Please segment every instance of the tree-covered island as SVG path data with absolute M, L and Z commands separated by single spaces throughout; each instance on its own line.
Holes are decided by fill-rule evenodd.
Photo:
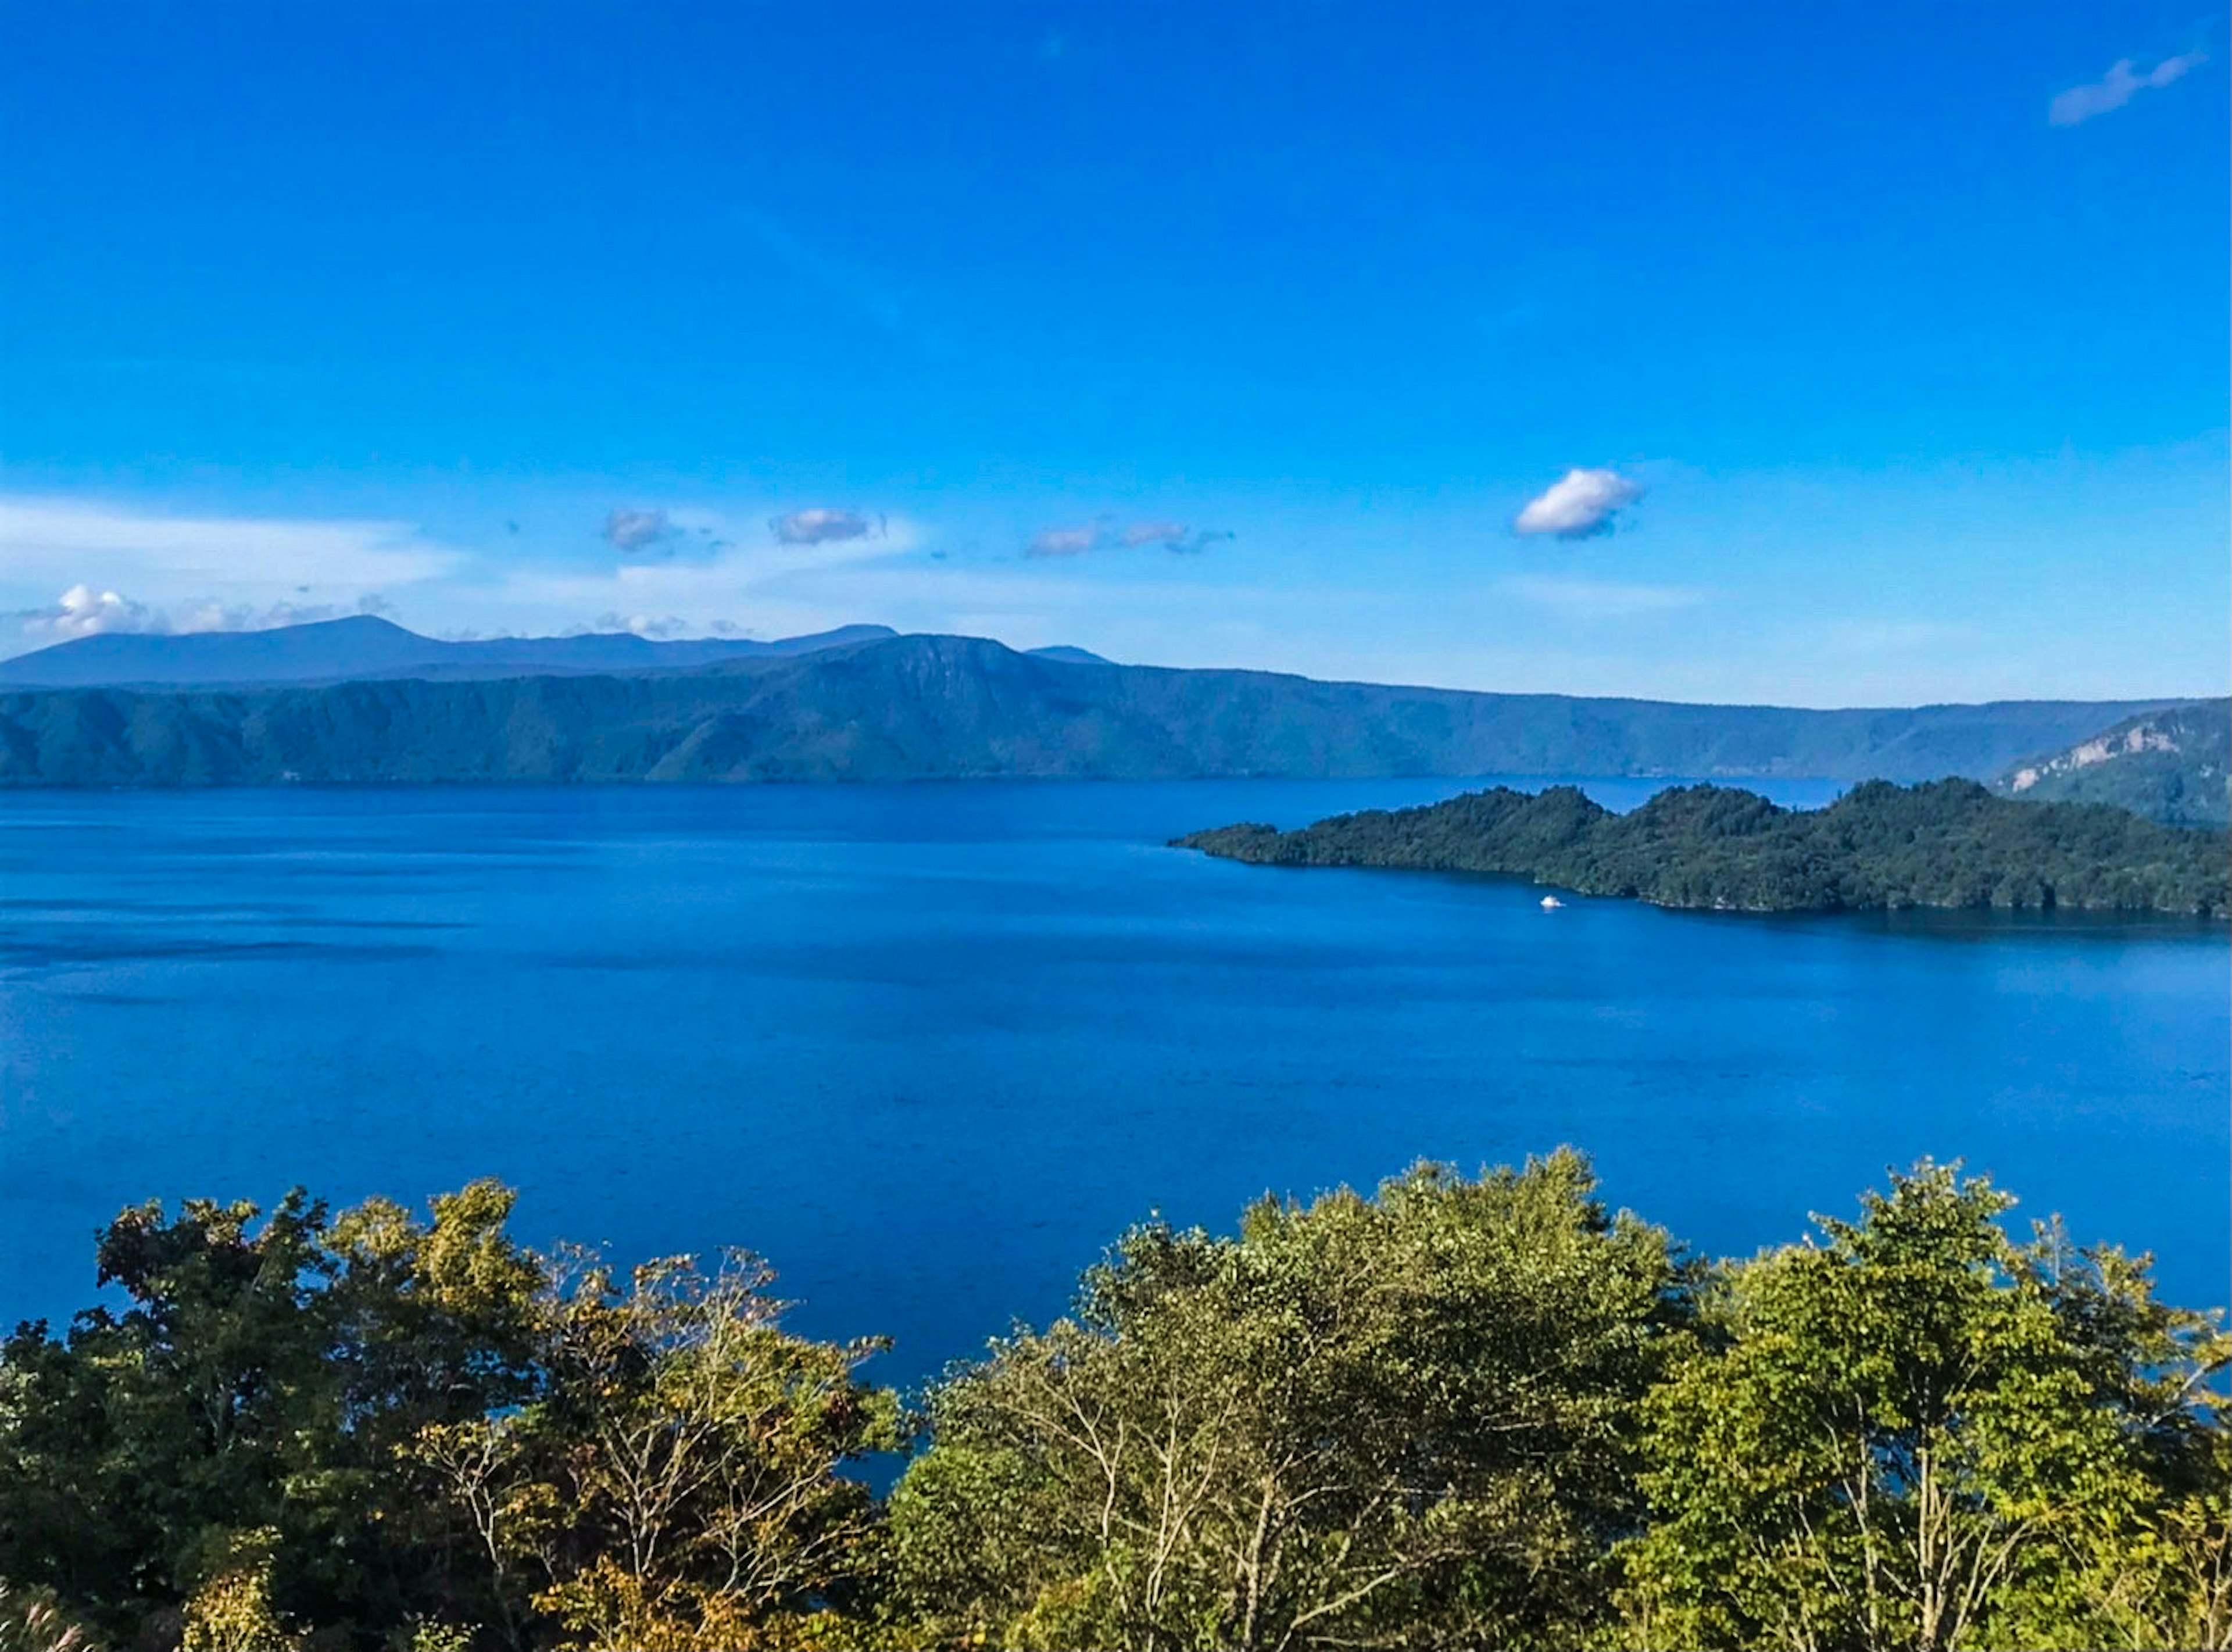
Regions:
M 1608 810 L 1569 785 L 1531 794 L 1499 787 L 1424 807 L 1345 814 L 1293 831 L 1241 824 L 1178 838 L 1175 845 L 1253 864 L 1289 866 L 1358 866 L 1515 875 L 1582 894 L 1632 897 L 1670 907 L 1764 912 L 1937 907 L 2146 911 L 2225 918 L 2232 852 L 2225 832 L 2170 829 L 2109 806 L 2011 802 L 1973 782 L 1950 779 L 1908 787 L 1878 781 L 1862 784 L 1821 810 L 1788 810 L 1749 791 L 1705 785 L 1667 789 L 1625 815 Z

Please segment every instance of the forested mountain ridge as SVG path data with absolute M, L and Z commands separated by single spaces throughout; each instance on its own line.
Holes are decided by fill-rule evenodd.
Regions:
M 2005 794 L 2034 800 L 2109 803 L 2167 824 L 2183 826 L 2223 826 L 2232 818 L 2232 701 L 2213 699 L 2167 708 L 2135 716 L 2050 756 L 2030 759 L 1998 777 L 1994 787 Z
M 0 785 L 137 787 L 342 783 L 885 781 L 1001 776 L 1131 779 L 1263 776 L 1323 777 L 1501 774 L 1928 778 L 1995 775 L 2025 753 L 2054 748 L 2164 702 L 2020 702 L 1897 709 L 1818 710 L 1478 692 L 1332 682 L 1263 672 L 1115 665 L 1030 656 L 980 638 L 905 635 L 784 658 L 744 659 L 683 671 L 460 681 L 386 680 L 255 690 L 0 691 Z
M 1820 811 L 1786 810 L 1750 792 L 1707 786 L 1667 789 L 1632 813 L 1617 815 L 1568 786 L 1531 794 L 1501 787 L 1415 809 L 1359 812 L 1287 832 L 1253 824 L 1212 829 L 1178 839 L 1178 845 L 1249 863 L 1294 866 L 1361 866 L 1511 874 L 1585 894 L 1632 897 L 1672 907 L 1767 911 L 1947 907 L 2150 910 L 2222 918 L 2229 912 L 2226 834 L 2175 830 L 2104 805 L 2013 803 L 1969 781 L 1949 780 L 1908 787 L 1870 781 Z

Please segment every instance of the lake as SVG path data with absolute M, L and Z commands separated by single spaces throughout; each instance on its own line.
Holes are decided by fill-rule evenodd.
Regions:
M 93 1299 L 91 1231 L 127 1202 L 198 1194 L 269 1201 L 297 1182 L 340 1203 L 380 1191 L 410 1202 L 485 1174 L 520 1187 L 522 1236 L 607 1242 L 624 1258 L 747 1244 L 775 1262 L 804 1331 L 898 1338 L 880 1374 L 908 1382 L 1065 1303 L 1075 1276 L 1126 1223 L 1151 1213 L 1226 1228 L 1250 1196 L 1372 1182 L 1426 1156 L 1474 1168 L 1572 1142 L 1594 1155 L 1607 1196 L 1717 1252 L 1785 1241 L 1920 1156 L 1959 1156 L 2024 1197 L 2018 1216 L 2065 1211 L 2078 1237 L 2156 1250 L 2170 1294 L 2196 1306 L 2227 1299 L 2232 950 L 2221 927 L 1946 916 L 1768 918 L 1679 913 L 1579 897 L 1546 913 L 1538 888 L 1505 879 L 1244 867 L 1162 846 L 1176 832 L 1246 819 L 1292 826 L 1343 809 L 1435 800 L 1478 781 L 985 783 L 874 787 L 25 794 L 0 806 L 0 1317 L 60 1316 Z M 1632 807 L 1663 781 L 1588 783 L 1612 807 Z M 1785 802 L 1826 801 L 1830 785 L 1763 786 Z

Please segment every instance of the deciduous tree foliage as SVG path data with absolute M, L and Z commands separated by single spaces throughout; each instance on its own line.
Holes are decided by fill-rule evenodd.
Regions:
M 437 1645 L 450 1629 L 484 1647 L 743 1645 L 839 1597 L 867 1524 L 867 1496 L 836 1463 L 893 1441 L 893 1402 L 854 1378 L 870 1344 L 833 1348 L 782 1331 L 766 1268 L 737 1254 L 709 1275 L 681 1259 L 647 1265 L 623 1286 L 594 1258 L 544 1261 L 505 1236 L 513 1195 L 483 1182 L 433 1202 L 431 1222 L 378 1200 L 338 1217 L 296 1193 L 257 1226 L 255 1207 L 191 1202 L 172 1218 L 152 1205 L 124 1213 L 99 1241 L 101 1280 L 121 1286 L 130 1307 L 81 1313 L 63 1341 L 25 1325 L 0 1350 L 0 1577 L 45 1587 L 121 1639 L 220 1649 L 302 1633 L 319 1646 Z
M 1663 1232 L 1600 1203 L 1585 1160 L 1567 1151 L 1475 1178 L 1423 1165 L 1376 1191 L 1254 1205 L 1231 1236 L 1146 1224 L 1087 1273 L 1070 1318 L 1003 1338 L 934 1387 L 912 1419 L 860 1370 L 880 1343 L 820 1344 L 785 1331 L 769 1269 L 747 1253 L 656 1260 L 624 1274 L 593 1254 L 531 1254 L 507 1236 L 513 1195 L 490 1182 L 435 1200 L 425 1219 L 382 1200 L 337 1215 L 298 1192 L 270 1210 L 204 1202 L 127 1210 L 99 1238 L 99 1273 L 115 1297 L 57 1336 L 27 1324 L 0 1346 L 0 1652 L 150 1649 L 516 1652 L 567 1648 L 1609 1646 L 1912 1649 L 2232 1647 L 2232 1463 L 2218 1390 L 2229 1351 L 2219 1323 L 2155 1301 L 2144 1260 L 2076 1246 L 2052 1222 L 2011 1240 L 2005 1195 L 1927 1163 L 1804 1244 L 1722 1265 L 1688 1261 Z M 887 1500 L 847 1466 L 912 1431 L 918 1449 Z
M 1602 1616 L 1610 1541 L 1638 1523 L 1632 1419 L 1686 1317 L 1679 1273 L 1662 1232 L 1605 1214 L 1575 1154 L 1471 1182 L 1424 1167 L 1367 1199 L 1341 1192 L 1306 1207 L 1267 1201 L 1247 1212 L 1236 1239 L 1143 1227 L 1087 1278 L 1075 1318 L 1010 1340 L 943 1387 L 931 1404 L 931 1444 L 892 1500 L 895 1546 L 911 1603 L 949 1633 L 1052 1646 L 1261 1648 L 1530 1642 Z
M 864 1487 L 832 1472 L 840 1460 L 898 1443 L 896 1402 L 854 1380 L 855 1368 L 881 1344 L 830 1345 L 792 1337 L 780 1329 L 770 1269 L 738 1251 L 708 1274 L 683 1257 L 644 1265 L 623 1288 L 600 1260 L 575 1256 L 556 1269 L 544 1296 L 543 1387 L 530 1404 L 503 1416 L 430 1425 L 406 1449 L 434 1506 L 464 1510 L 494 1579 L 531 1587 L 530 1604 L 597 1647 L 716 1649 L 788 1642 L 859 1588 L 854 1576 L 870 1537 L 871 1501 Z
M 1822 1220 L 1822 1242 L 1775 1252 L 1723 1272 L 1704 1297 L 1704 1333 L 1646 1404 L 1651 1526 L 1626 1549 L 1631 1609 L 1654 1643 L 1790 1648 L 2223 1646 L 2232 1600 L 2222 1441 L 2203 1380 L 2223 1366 L 2228 1349 L 2217 1325 L 2153 1301 L 2142 1267 L 2113 1250 L 2078 1250 L 2052 1225 L 2018 1247 L 1995 1221 L 2013 1202 L 1988 1185 L 1927 1164 L 1865 1199 L 1859 1223 Z

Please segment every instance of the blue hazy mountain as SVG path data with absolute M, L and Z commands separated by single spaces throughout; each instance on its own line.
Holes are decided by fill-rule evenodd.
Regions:
M 912 635 L 719 660 L 688 669 L 527 675 L 482 663 L 444 682 L 397 658 L 354 667 L 360 679 L 310 686 L 0 690 L 0 785 L 188 786 L 289 783 L 889 781 L 1010 776 L 1113 779 L 1471 775 L 1888 778 L 1993 777 L 2028 753 L 2063 748 L 2118 721 L 2177 702 L 2020 702 L 1885 709 L 1824 710 L 1492 693 L 1330 682 L 1266 672 L 1095 664 L 1034 657 L 981 638 Z
M 470 678 L 548 674 L 630 672 L 689 667 L 737 659 L 789 657 L 897 635 L 886 625 L 856 625 L 815 635 L 768 641 L 723 638 L 658 642 L 625 632 L 453 641 L 424 637 L 377 616 L 358 616 L 262 631 L 167 635 L 105 634 L 75 639 L 0 663 L 0 684 L 10 687 L 184 686 L 327 683 L 390 677 Z
M 1084 649 L 1070 645 L 1056 645 L 1031 649 L 1025 651 L 1034 658 L 1070 664 L 1097 665 L 1108 665 L 1115 663 L 1104 657 Z

